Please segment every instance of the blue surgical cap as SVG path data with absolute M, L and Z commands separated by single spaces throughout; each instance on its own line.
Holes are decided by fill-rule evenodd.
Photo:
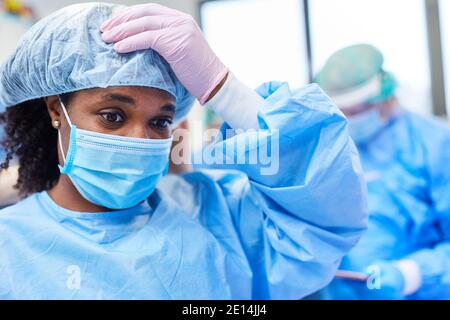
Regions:
M 6 107 L 16 105 L 24 101 L 92 88 L 104 88 L 114 86 L 141 86 L 162 89 L 175 97 L 177 106 L 175 122 L 180 122 L 187 114 L 193 105 L 194 99 L 178 80 L 166 61 L 155 50 L 146 50 L 125 54 L 120 54 L 114 51 L 112 44 L 107 44 L 101 39 L 100 26 L 102 22 L 109 18 L 114 11 L 123 6 L 104 3 L 86 3 L 69 6 L 55 12 L 35 24 L 21 39 L 16 49 L 0 68 L 0 112 L 4 111 Z

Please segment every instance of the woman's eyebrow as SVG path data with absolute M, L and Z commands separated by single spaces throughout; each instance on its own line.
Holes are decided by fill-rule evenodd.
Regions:
M 124 94 L 110 93 L 112 94 L 107 94 L 102 97 L 103 102 L 104 101 L 117 101 L 128 104 L 135 105 L 136 105 L 135 101 L 131 96 L 123 95 Z M 174 113 L 176 112 L 176 108 L 174 104 L 170 103 L 163 105 L 160 109 L 161 111 Z
M 110 93 L 112 94 L 107 94 L 102 97 L 102 100 L 105 101 L 118 101 L 123 103 L 135 105 L 135 100 L 130 96 L 114 93 Z
M 169 104 L 164 105 L 159 109 L 162 111 L 174 113 L 176 112 L 176 108 L 174 104 L 169 103 Z

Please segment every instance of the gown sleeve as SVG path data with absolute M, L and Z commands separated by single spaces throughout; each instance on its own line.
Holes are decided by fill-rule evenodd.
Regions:
M 215 163 L 208 167 L 225 169 L 216 172 L 216 180 L 225 197 L 233 225 L 251 269 L 253 286 L 252 290 L 254 299 L 299 299 L 320 289 L 328 284 L 334 276 L 341 259 L 358 241 L 367 227 L 366 189 L 358 154 L 353 142 L 348 136 L 346 119 L 333 103 L 317 85 L 313 84 L 292 92 L 287 84 L 271 82 L 258 88 L 257 92 L 264 100 L 258 111 L 258 129 L 245 131 L 233 130 L 225 122 L 217 139 L 203 154 L 210 154 Z M 262 156 L 255 161 L 256 154 L 270 155 L 267 157 Z M 204 214 L 219 215 L 215 211 Z

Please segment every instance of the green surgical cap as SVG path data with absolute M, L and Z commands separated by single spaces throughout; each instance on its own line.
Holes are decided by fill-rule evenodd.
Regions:
M 342 49 L 333 54 L 326 62 L 324 66 L 317 75 L 315 80 L 335 101 L 338 105 L 341 104 L 348 106 L 366 102 L 382 101 L 392 97 L 398 84 L 393 75 L 383 70 L 384 59 L 383 55 L 376 47 L 366 44 L 357 44 Z

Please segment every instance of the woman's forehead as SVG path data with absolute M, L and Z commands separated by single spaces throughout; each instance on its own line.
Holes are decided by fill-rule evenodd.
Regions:
M 116 87 L 100 88 L 96 88 L 81 90 L 73 93 L 73 99 L 82 100 L 86 99 L 106 102 L 110 101 L 114 101 L 132 104 L 138 104 L 141 102 L 156 100 L 162 100 L 175 103 L 175 97 L 166 91 L 156 88 L 129 86 L 114 86 Z

